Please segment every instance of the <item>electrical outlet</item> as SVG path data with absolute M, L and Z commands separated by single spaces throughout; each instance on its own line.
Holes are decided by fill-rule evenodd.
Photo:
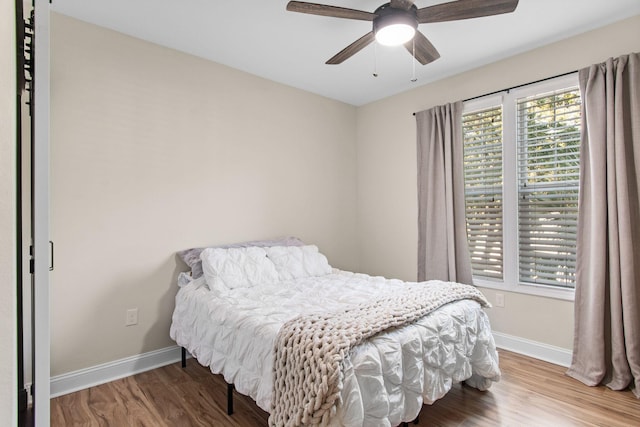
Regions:
M 505 305 L 504 294 L 500 293 L 496 293 L 495 296 L 495 303 L 496 307 L 504 307 Z
M 133 309 L 128 309 L 126 312 L 126 321 L 125 325 L 128 326 L 138 325 L 138 308 L 131 308 Z

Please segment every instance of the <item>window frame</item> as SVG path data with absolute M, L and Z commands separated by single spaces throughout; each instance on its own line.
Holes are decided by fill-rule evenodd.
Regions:
M 575 288 L 563 288 L 549 285 L 520 282 L 519 278 L 518 223 L 517 127 L 517 103 L 518 99 L 563 89 L 578 87 L 578 72 L 559 77 L 470 100 L 463 103 L 463 114 L 483 109 L 502 105 L 503 151 L 502 149 L 503 193 L 503 280 L 473 276 L 474 285 L 493 289 L 573 301 L 575 294 Z

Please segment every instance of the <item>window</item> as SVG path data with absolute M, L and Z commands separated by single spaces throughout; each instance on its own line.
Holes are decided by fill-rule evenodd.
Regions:
M 465 186 L 467 229 L 474 279 L 482 285 L 538 294 L 572 298 L 572 291 L 575 286 L 576 233 L 579 179 L 580 109 L 580 97 L 576 74 L 516 89 L 504 94 L 466 102 L 463 118 Z
M 578 203 L 580 124 L 580 98 L 579 89 L 575 88 L 517 100 L 518 186 L 519 277 L 521 282 L 543 284 L 573 288 L 575 283 L 575 258 Z
M 468 113 L 463 116 L 465 190 L 467 233 L 473 270 L 475 275 L 499 279 L 503 279 L 502 231 L 502 107 L 498 106 Z

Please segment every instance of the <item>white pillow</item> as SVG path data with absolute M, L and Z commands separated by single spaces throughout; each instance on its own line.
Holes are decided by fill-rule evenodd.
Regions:
M 273 262 L 281 280 L 288 280 L 312 276 L 320 276 L 330 274 L 332 270 L 326 257 L 320 253 L 317 246 L 313 245 L 307 245 L 305 246 L 278 246 L 265 248 L 268 256 Z
M 248 247 L 246 248 L 207 248 L 202 252 L 201 257 L 205 279 L 211 290 L 216 291 L 246 287 L 251 287 L 262 284 L 278 282 L 278 273 L 272 261 L 267 257 L 264 248 Z

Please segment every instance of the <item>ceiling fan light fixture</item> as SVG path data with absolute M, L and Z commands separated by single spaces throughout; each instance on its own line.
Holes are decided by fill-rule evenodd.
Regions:
M 415 29 L 409 25 L 405 24 L 392 24 L 378 30 L 375 35 L 376 41 L 382 45 L 389 46 L 396 46 L 401 45 L 411 40 L 415 34 Z
M 373 31 L 377 42 L 386 46 L 395 46 L 403 44 L 409 41 L 414 37 L 418 24 L 414 6 L 409 10 L 404 10 L 391 7 L 388 3 L 375 10 L 377 16 L 373 21 Z

